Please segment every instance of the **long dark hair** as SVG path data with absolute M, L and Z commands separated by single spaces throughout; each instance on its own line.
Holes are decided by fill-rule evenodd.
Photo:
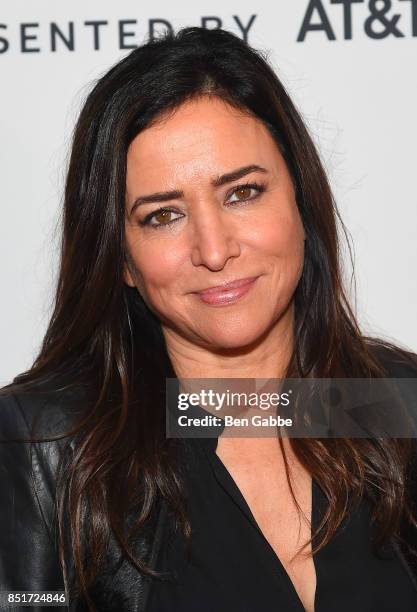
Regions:
M 62 390 L 82 387 L 86 400 L 81 420 L 77 424 L 74 450 L 57 493 L 61 529 L 65 510 L 63 502 L 66 491 L 71 534 L 70 543 L 80 589 L 94 610 L 87 591 L 97 573 L 111 530 L 115 534 L 122 549 L 137 570 L 153 576 L 154 572 L 142 559 L 133 558 L 123 525 L 128 512 L 135 509 L 134 533 L 144 525 L 161 497 L 167 501 L 188 540 L 190 529 L 183 501 L 179 441 L 165 438 L 165 377 L 175 377 L 158 320 L 143 302 L 137 290 L 123 283 L 123 269 L 127 257 L 124 229 L 127 148 L 135 136 L 164 114 L 197 95 L 214 95 L 260 119 L 268 127 L 284 157 L 295 184 L 297 202 L 306 234 L 304 270 L 295 294 L 295 342 L 287 377 L 381 377 L 387 374 L 374 348 L 384 347 L 384 342 L 364 337 L 347 300 L 342 281 L 338 225 L 343 229 L 322 163 L 300 115 L 264 55 L 227 31 L 190 27 L 148 42 L 130 53 L 99 79 L 87 98 L 76 125 L 66 184 L 60 268 L 54 310 L 39 353 L 32 367 L 5 388 L 16 392 L 37 386 Z M 332 439 L 292 439 L 292 449 L 324 491 L 329 506 L 316 535 L 314 551 L 327 544 L 355 501 L 366 495 L 371 499 L 381 541 L 397 533 L 403 515 L 413 521 L 406 497 L 406 475 L 410 452 L 410 440 Z M 386 344 L 397 356 L 415 363 L 408 351 Z M 88 566 L 84 564 L 83 533 L 88 535 Z

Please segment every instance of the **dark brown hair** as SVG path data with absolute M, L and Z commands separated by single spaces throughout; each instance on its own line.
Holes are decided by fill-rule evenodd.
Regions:
M 179 441 L 165 438 L 165 377 L 175 377 L 158 320 L 147 307 L 136 290 L 123 283 L 123 269 L 127 257 L 124 230 L 127 149 L 134 137 L 158 118 L 195 96 L 210 94 L 254 115 L 268 127 L 285 159 L 295 184 L 297 202 L 306 234 L 304 270 L 295 294 L 295 344 L 287 372 L 288 377 L 381 377 L 387 375 L 375 349 L 387 347 L 403 360 L 414 362 L 408 351 L 363 336 L 348 302 L 342 283 L 338 223 L 344 231 L 320 158 L 301 117 L 265 56 L 229 32 L 190 27 L 151 41 L 131 52 L 99 79 L 86 100 L 75 129 L 65 191 L 61 257 L 54 311 L 34 365 L 5 388 L 15 392 L 38 385 L 62 390 L 81 387 L 87 394 L 82 418 L 77 424 L 74 451 L 57 488 L 60 528 L 68 511 L 71 534 L 70 545 L 81 590 L 94 610 L 87 591 L 99 569 L 111 529 L 121 547 L 138 571 L 153 574 L 143 560 L 133 558 L 123 525 L 128 512 L 134 508 L 137 517 L 131 533 L 143 527 L 160 496 L 167 500 L 187 538 L 191 533 L 184 508 Z M 381 541 L 397 533 L 403 515 L 413 521 L 406 497 L 406 475 L 411 451 L 410 440 L 338 439 L 292 439 L 293 450 L 321 487 L 328 499 L 328 510 L 317 533 L 316 550 L 327 543 L 355 503 L 365 495 L 371 499 Z M 85 542 L 89 556 L 88 566 L 83 563 Z

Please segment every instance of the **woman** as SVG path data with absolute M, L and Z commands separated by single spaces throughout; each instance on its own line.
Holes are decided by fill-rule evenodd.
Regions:
M 31 369 L 17 377 L 2 393 L 2 488 L 1 581 L 3 590 L 68 589 L 71 610 L 210 611 L 329 610 L 417 610 L 417 595 L 411 546 L 417 524 L 413 514 L 413 442 L 409 439 L 304 439 L 215 437 L 197 441 L 165 437 L 165 378 L 347 378 L 416 377 L 417 359 L 410 352 L 362 335 L 346 299 L 341 279 L 335 205 L 321 162 L 299 114 L 264 57 L 227 31 L 187 28 L 135 49 L 99 80 L 87 99 L 76 126 L 66 186 L 61 261 L 55 308 L 39 354 Z M 38 442 L 31 445 L 10 441 L 30 437 Z

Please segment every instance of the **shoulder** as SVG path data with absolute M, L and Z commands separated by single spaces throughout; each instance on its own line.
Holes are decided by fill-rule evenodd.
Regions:
M 410 438 L 413 454 L 417 458 L 417 355 L 411 351 L 391 344 L 384 344 L 380 343 L 370 347 L 371 353 L 383 372 L 382 379 L 375 379 L 374 389 L 377 406 L 385 405 L 389 411 L 382 411 L 382 419 L 386 419 L 385 425 L 392 433 L 392 437 Z
M 399 347 L 392 344 L 369 339 L 367 346 L 372 355 L 385 372 L 388 378 L 417 378 L 417 354 L 410 350 Z
M 13 384 L 9 385 L 0 389 L 0 436 L 3 441 L 7 441 L 6 436 L 11 438 L 26 435 L 44 437 L 52 437 L 71 429 L 84 412 L 87 400 L 87 394 L 84 388 L 80 386 L 67 386 L 55 383 L 47 382 L 32 384 L 25 387 Z
M 74 451 L 76 436 L 73 431 L 83 413 L 82 409 L 85 405 L 85 395 L 81 388 L 73 389 L 43 383 L 33 384 L 24 389 L 14 385 L 3 387 L 0 391 L 0 466 L 2 490 L 8 487 L 18 495 L 26 495 L 27 499 L 31 498 L 30 490 L 37 496 L 36 503 L 41 507 L 48 524 L 52 524 L 53 512 L 53 503 L 59 470 L 67 463 Z

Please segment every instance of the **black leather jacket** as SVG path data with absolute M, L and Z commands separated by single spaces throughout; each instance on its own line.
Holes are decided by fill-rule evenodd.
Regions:
M 1 488 L 0 517 L 0 590 L 41 590 L 45 591 L 64 590 L 65 586 L 56 548 L 54 512 L 55 481 L 54 474 L 63 452 L 65 439 L 57 441 L 36 444 L 0 443 L 0 484 Z M 70 428 L 73 411 L 77 404 L 77 393 L 41 393 L 33 391 L 24 393 L 0 395 L 0 436 L 2 440 L 18 437 L 27 437 L 34 418 L 42 415 L 39 429 L 40 435 L 48 436 L 57 431 L 64 431 Z M 117 541 L 111 539 L 105 571 L 101 572 L 91 592 L 96 608 L 101 612 L 145 612 L 149 589 L 149 581 L 136 571 L 126 559 L 122 558 Z M 161 500 L 150 524 L 137 540 L 136 556 L 146 561 L 154 568 L 168 516 L 166 504 Z M 397 552 L 417 589 L 417 563 L 411 559 L 403 545 L 396 545 Z M 392 362 L 388 365 L 391 377 L 417 377 L 417 371 L 407 366 Z M 417 534 L 404 525 L 403 534 L 417 549 Z M 60 608 L 78 612 L 87 610 L 86 605 L 76 599 L 68 607 Z M 412 494 L 417 503 L 417 492 L 415 481 L 411 480 Z M 68 560 L 69 577 L 73 577 L 73 565 Z M 15 609 L 27 610 L 32 608 L 22 607 Z
M 0 591 L 65 590 L 64 579 L 57 552 L 54 512 L 54 505 L 56 485 L 55 474 L 68 438 L 44 443 L 6 443 L 2 441 L 20 437 L 27 438 L 35 418 L 40 420 L 36 430 L 39 436 L 51 436 L 55 433 L 69 430 L 73 423 L 73 416 L 82 393 L 68 392 L 61 394 L 35 391 L 0 396 L 0 484 L 1 490 L 0 513 Z M 106 565 L 106 571 L 100 574 L 90 592 L 98 612 L 145 612 L 149 583 L 121 555 L 119 546 L 115 538 L 111 538 Z M 153 518 L 137 540 L 136 556 L 154 567 L 167 515 L 167 506 L 161 499 Z M 82 601 L 77 599 L 68 606 L 55 609 L 80 612 L 88 609 Z M 72 580 L 74 576 L 74 567 L 71 559 L 67 559 L 68 580 Z M 51 610 L 47 606 L 32 608 Z M 12 609 L 30 610 L 24 606 Z M 71 449 L 75 445 L 70 439 Z

